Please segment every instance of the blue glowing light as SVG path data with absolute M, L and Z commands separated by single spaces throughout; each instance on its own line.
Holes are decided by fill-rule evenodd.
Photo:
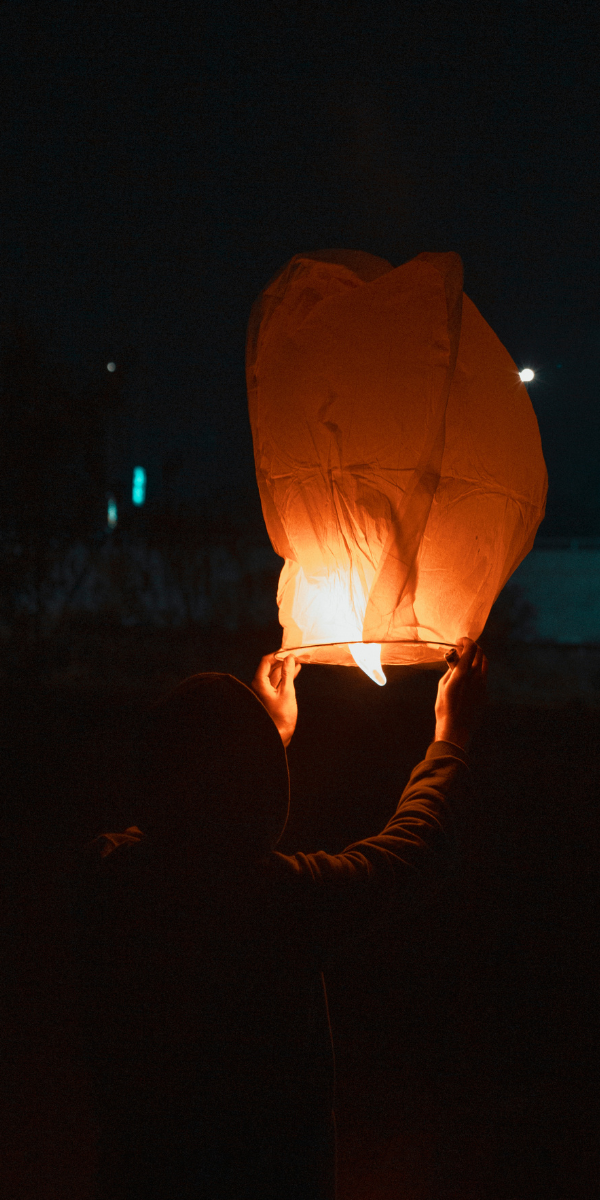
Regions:
M 132 501 L 134 505 L 138 506 L 143 505 L 145 501 L 146 485 L 146 470 L 142 467 L 136 466 L 133 470 Z
M 107 523 L 110 529 L 112 529 L 117 525 L 118 517 L 117 503 L 113 495 L 108 496 L 107 513 Z

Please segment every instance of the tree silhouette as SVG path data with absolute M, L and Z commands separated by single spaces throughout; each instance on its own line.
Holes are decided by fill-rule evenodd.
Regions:
M 51 358 L 38 334 L 23 322 L 13 321 L 3 325 L 0 356 L 0 562 L 4 583 L 2 590 L 2 617 L 12 625 L 25 622 L 36 638 L 43 627 L 44 594 L 50 584 L 52 572 L 68 545 L 100 535 L 105 521 L 106 461 L 106 397 L 100 394 L 81 396 L 69 382 L 66 369 Z

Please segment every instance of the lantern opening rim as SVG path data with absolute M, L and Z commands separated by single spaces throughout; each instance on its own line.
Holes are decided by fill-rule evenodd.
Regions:
M 350 644 L 365 645 L 404 645 L 427 646 L 446 646 L 450 648 L 456 648 L 456 644 L 436 640 L 406 639 L 387 639 L 367 640 L 345 639 L 341 641 L 320 643 L 313 643 L 291 647 L 281 647 L 277 654 L 290 654 L 296 651 L 304 651 L 326 647 L 342 646 Z

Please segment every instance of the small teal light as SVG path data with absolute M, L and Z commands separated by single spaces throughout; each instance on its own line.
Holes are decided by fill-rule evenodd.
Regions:
M 107 523 L 109 528 L 112 529 L 117 525 L 118 517 L 117 503 L 113 495 L 108 496 L 107 513 Z
M 134 505 L 139 506 L 143 505 L 145 501 L 146 485 L 146 470 L 142 467 L 136 466 L 133 470 L 132 501 Z

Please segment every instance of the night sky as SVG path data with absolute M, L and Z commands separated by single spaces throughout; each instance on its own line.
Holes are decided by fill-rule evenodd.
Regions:
M 160 493 L 162 461 L 177 468 L 179 492 L 192 498 L 252 487 L 253 464 L 243 369 L 245 328 L 252 300 L 287 258 L 302 250 L 341 246 L 365 250 L 399 264 L 422 251 L 458 251 L 465 262 L 465 288 L 519 365 L 539 372 L 530 392 L 539 420 L 551 482 L 544 534 L 600 535 L 598 360 L 600 356 L 598 84 L 598 23 L 595 3 L 507 1 L 477 5 L 295 0 L 210 4 L 26 1 L 1 6 L 3 57 L 1 311 L 36 325 L 83 389 L 105 382 L 107 361 L 116 360 L 135 432 L 131 453 L 148 464 L 150 492 Z

